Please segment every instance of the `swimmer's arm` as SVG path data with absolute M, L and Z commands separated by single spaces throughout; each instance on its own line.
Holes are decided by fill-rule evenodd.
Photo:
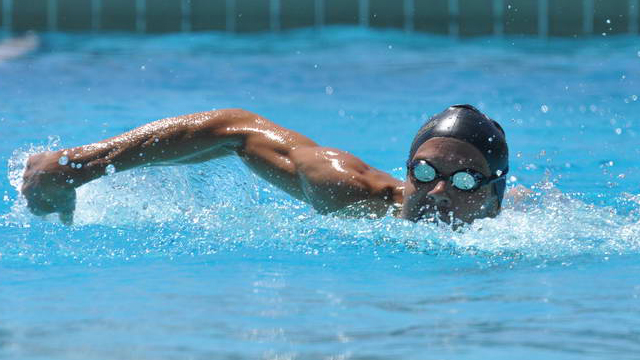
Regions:
M 521 185 L 518 185 L 508 190 L 504 197 L 504 202 L 503 207 L 506 208 L 518 209 L 529 200 L 533 198 L 534 194 L 532 190 L 525 187 Z
M 402 184 L 387 174 L 370 167 L 354 156 L 336 149 L 323 148 L 310 139 L 294 131 L 283 128 L 264 118 L 244 110 L 228 109 L 159 120 L 112 138 L 96 143 L 53 152 L 34 155 L 29 160 L 24 176 L 23 194 L 27 197 L 30 209 L 35 213 L 44 214 L 54 212 L 72 214 L 75 201 L 74 189 L 106 174 L 110 166 L 117 172 L 143 166 L 154 166 L 196 163 L 234 154 L 238 156 L 257 174 L 297 198 L 310 203 L 321 212 L 331 212 L 362 201 L 368 202 L 380 212 L 400 198 Z M 59 165 L 57 160 L 65 155 L 67 165 Z

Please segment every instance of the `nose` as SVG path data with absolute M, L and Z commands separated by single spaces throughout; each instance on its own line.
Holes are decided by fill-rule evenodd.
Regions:
M 446 188 L 447 184 L 444 180 L 440 180 L 431 191 L 428 192 L 427 196 L 429 200 L 433 201 L 434 205 L 438 207 L 445 207 L 445 208 L 449 207 L 451 203 L 451 198 L 450 200 L 448 193 L 447 195 Z

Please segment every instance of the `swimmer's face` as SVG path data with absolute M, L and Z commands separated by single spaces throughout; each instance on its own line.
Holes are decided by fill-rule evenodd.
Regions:
M 468 223 L 479 218 L 496 216 L 499 209 L 498 199 L 491 184 L 485 185 L 471 192 L 458 189 L 454 187 L 448 177 L 461 170 L 470 169 L 480 173 L 486 177 L 490 177 L 490 169 L 487 162 L 478 149 L 468 143 L 453 138 L 435 137 L 427 141 L 420 146 L 410 161 L 423 159 L 428 161 L 444 179 L 436 177 L 432 182 L 420 182 L 408 171 L 405 185 L 402 212 L 402 217 L 414 221 L 439 218 L 447 223 L 451 222 L 451 213 L 455 219 Z

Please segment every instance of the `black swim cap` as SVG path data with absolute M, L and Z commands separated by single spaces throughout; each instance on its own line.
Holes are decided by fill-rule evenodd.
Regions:
M 428 140 L 435 137 L 449 137 L 459 139 L 472 145 L 480 151 L 487 161 L 492 175 L 504 175 L 509 171 L 508 160 L 508 150 L 504 130 L 497 122 L 489 118 L 471 105 L 453 105 L 443 112 L 434 116 L 420 128 L 412 143 L 409 155 L 409 162 L 419 147 Z M 501 201 L 507 183 L 503 178 L 494 183 L 496 193 Z

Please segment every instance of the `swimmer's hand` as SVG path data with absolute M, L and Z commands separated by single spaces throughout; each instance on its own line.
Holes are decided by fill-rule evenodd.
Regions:
M 58 161 L 61 156 L 61 152 L 46 152 L 33 155 L 29 158 L 27 164 L 23 177 L 23 184 L 21 190 L 22 195 L 26 198 L 29 210 L 35 215 L 42 216 L 52 213 L 58 213 L 61 222 L 66 225 L 71 225 L 73 221 L 73 213 L 75 209 L 76 194 L 74 184 L 69 180 L 73 180 L 68 167 L 60 165 Z
M 518 185 L 508 191 L 505 195 L 505 206 L 503 207 L 518 209 L 522 210 L 523 207 L 527 201 L 533 199 L 534 195 L 533 191 L 521 185 Z

